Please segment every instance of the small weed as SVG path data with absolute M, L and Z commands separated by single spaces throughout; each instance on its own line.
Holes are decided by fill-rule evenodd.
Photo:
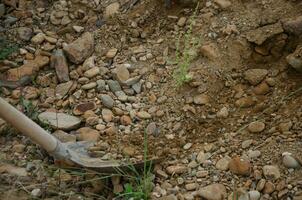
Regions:
M 34 121 L 36 121 L 37 123 L 38 117 L 38 109 L 36 105 L 34 105 L 32 101 L 27 100 L 23 97 L 21 95 L 20 99 L 20 103 L 22 107 L 23 111 L 24 114 L 28 117 Z
M 124 171 L 119 170 L 121 175 L 126 177 L 129 179 L 129 183 L 124 184 L 124 189 L 123 193 L 118 194 L 117 198 L 120 199 L 125 199 L 142 200 L 146 200 L 150 199 L 150 194 L 152 190 L 153 184 L 153 180 L 154 178 L 151 171 L 152 163 L 148 163 L 147 159 L 148 151 L 147 138 L 147 134 L 145 130 L 144 135 L 144 163 L 143 174 L 139 173 L 133 165 L 129 167 L 130 171 L 135 175 L 131 176 L 127 175 Z
M 0 47 L 1 45 L 0 52 L 0 61 L 6 59 L 9 55 L 18 50 L 18 45 L 17 45 L 13 43 L 11 43 L 4 39 L 0 39 Z
M 191 16 L 190 20 L 190 24 L 188 29 L 185 33 L 183 39 L 183 48 L 180 48 L 180 46 L 181 34 L 180 34 L 176 43 L 175 63 L 177 64 L 177 70 L 176 68 L 173 75 L 175 82 L 176 80 L 176 86 L 179 87 L 183 85 L 185 83 L 190 81 L 192 77 L 188 74 L 188 71 L 191 63 L 194 59 L 196 56 L 197 49 L 200 45 L 200 40 L 194 37 L 192 32 L 194 23 L 195 23 L 195 19 L 197 12 L 199 4 L 198 4 L 195 9 L 195 13 Z
M 39 119 L 38 121 L 38 109 L 37 105 L 34 105 L 32 101 L 28 100 L 21 96 L 20 99 L 20 104 L 22 108 L 22 111 L 24 114 L 35 122 L 39 124 L 41 127 L 47 131 L 52 132 L 53 130 L 49 123 L 43 122 L 42 123 Z

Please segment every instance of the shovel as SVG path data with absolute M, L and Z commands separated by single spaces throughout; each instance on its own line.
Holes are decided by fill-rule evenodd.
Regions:
M 93 145 L 92 143 L 88 142 L 77 142 L 63 143 L 46 131 L 33 121 L 18 110 L 12 106 L 0 97 L 0 117 L 9 123 L 23 134 L 27 136 L 35 143 L 39 145 L 43 148 L 52 156 L 58 161 L 62 161 L 66 163 L 71 163 L 81 167 L 92 169 L 104 173 L 108 173 L 115 172 L 118 170 L 123 169 L 127 170 L 130 167 L 142 167 L 147 163 L 139 162 L 130 164 L 119 161 L 105 161 L 98 158 L 93 158 L 89 156 L 87 149 Z M 158 159 L 147 160 L 148 165 L 157 162 Z

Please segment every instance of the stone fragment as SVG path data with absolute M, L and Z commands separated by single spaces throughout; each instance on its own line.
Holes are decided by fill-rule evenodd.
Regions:
M 50 64 L 51 68 L 54 68 L 56 72 L 59 82 L 66 82 L 70 80 L 69 75 L 69 67 L 66 60 L 63 50 L 59 49 L 60 50 L 56 50 L 52 55 L 50 60 Z
M 56 129 L 67 130 L 71 130 L 75 129 L 80 125 L 81 121 L 82 120 L 78 118 L 64 113 L 48 112 L 42 112 L 42 113 L 38 115 L 38 119 L 43 123 L 47 124 Z

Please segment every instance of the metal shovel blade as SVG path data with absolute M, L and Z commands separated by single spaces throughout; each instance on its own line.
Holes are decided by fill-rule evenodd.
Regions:
M 152 163 L 153 164 L 159 161 L 158 160 L 158 159 L 147 160 L 144 164 L 144 161 L 133 163 L 119 161 L 113 160 L 103 160 L 100 158 L 94 158 L 89 155 L 88 150 L 89 147 L 93 146 L 93 143 L 89 142 L 77 142 L 75 143 L 63 143 L 65 146 L 70 155 L 70 160 L 80 166 L 82 166 L 86 168 L 93 169 L 104 173 L 115 172 L 119 169 L 127 170 L 130 167 L 141 167 L 145 164 L 146 164 L 148 165 Z
M 35 143 L 39 145 L 44 149 L 51 155 L 56 159 L 68 162 L 72 161 L 73 163 L 86 168 L 89 168 L 103 172 L 113 172 L 121 168 L 126 168 L 130 166 L 139 167 L 145 165 L 144 161 L 136 163 L 131 164 L 120 161 L 105 161 L 99 158 L 93 158 L 89 156 L 88 152 L 88 148 L 92 146 L 93 144 L 89 142 L 63 143 L 46 131 L 33 121 L 18 110 L 12 106 L 0 97 L 0 117 L 9 123 L 23 134 L 27 136 Z M 157 162 L 157 159 L 152 160 L 147 163 Z

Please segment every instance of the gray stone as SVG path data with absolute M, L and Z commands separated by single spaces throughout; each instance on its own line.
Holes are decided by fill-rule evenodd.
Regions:
M 104 94 L 103 93 L 100 97 L 101 100 L 103 105 L 108 108 L 112 108 L 114 105 L 114 101 L 111 97 L 111 96 Z
M 81 121 L 82 120 L 74 116 L 68 115 L 64 113 L 48 112 L 44 112 L 38 115 L 38 119 L 43 123 L 45 123 L 56 129 L 67 130 L 71 130 L 75 129 L 80 125 Z
M 292 157 L 291 153 L 285 152 L 282 155 L 282 161 L 285 167 L 289 168 L 296 169 L 301 167 L 300 163 L 293 157 Z
M 132 89 L 138 94 L 141 93 L 141 89 L 142 85 L 140 82 L 138 82 L 132 85 Z
M 118 81 L 110 80 L 108 80 L 107 83 L 111 91 L 114 93 L 118 91 L 121 91 L 122 90 L 120 85 Z
M 89 90 L 94 88 L 98 85 L 97 84 L 96 82 L 92 82 L 87 84 L 86 84 L 81 87 L 83 90 Z
M 106 84 L 104 80 L 101 79 L 96 81 L 97 85 L 97 91 L 101 92 L 106 90 Z
M 248 192 L 249 196 L 249 200 L 259 200 L 261 195 L 259 191 L 253 190 L 255 191 L 250 191 Z

